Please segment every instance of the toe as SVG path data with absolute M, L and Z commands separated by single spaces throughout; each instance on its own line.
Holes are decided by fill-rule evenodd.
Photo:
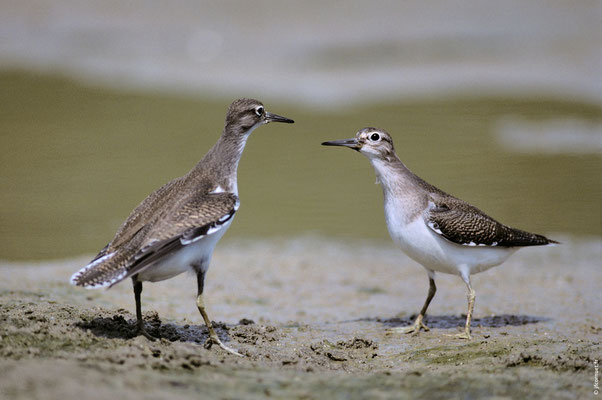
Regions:
M 472 339 L 471 335 L 469 333 L 463 332 L 464 333 L 454 334 L 445 334 L 445 336 L 451 337 L 459 339 L 463 339 L 470 340 Z
M 217 340 L 216 344 L 218 344 L 220 348 L 231 354 L 238 356 L 243 357 L 242 354 L 241 354 L 225 345 L 217 338 L 214 338 Z
M 416 327 L 412 326 L 408 326 L 410 327 L 402 327 L 390 328 L 386 331 L 393 333 L 398 333 L 407 334 L 412 333 L 416 331 Z

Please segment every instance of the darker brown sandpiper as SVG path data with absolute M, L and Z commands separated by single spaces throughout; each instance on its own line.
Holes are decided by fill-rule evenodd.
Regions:
M 113 238 L 90 263 L 71 276 L 71 284 L 88 288 L 110 287 L 128 278 L 132 279 L 135 297 L 138 332 L 150 339 L 155 339 L 145 330 L 142 318 L 140 297 L 144 280 L 154 282 L 168 279 L 188 270 L 196 272 L 198 289 L 197 306 L 209 331 L 209 344 L 213 343 L 236 356 L 241 354 L 224 345 L 218 337 L 206 312 L 203 297 L 204 280 L 215 246 L 230 225 L 239 205 L 237 182 L 237 167 L 247 140 L 253 130 L 270 122 L 294 123 L 291 119 L 267 112 L 261 102 L 251 99 L 238 99 L 228 107 L 224 130 L 216 143 L 196 166 L 185 175 L 171 181 L 152 193 L 134 209 Z

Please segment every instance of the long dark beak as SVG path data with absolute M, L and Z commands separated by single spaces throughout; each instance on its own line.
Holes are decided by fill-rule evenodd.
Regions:
M 290 123 L 294 123 L 294 120 L 268 112 L 266 112 L 265 115 L 265 120 L 268 122 L 275 122 Z
M 337 140 L 333 141 L 323 142 L 322 145 L 327 146 L 341 146 L 350 148 L 354 150 L 359 151 L 360 147 L 361 147 L 359 143 L 356 138 L 353 138 L 349 139 Z

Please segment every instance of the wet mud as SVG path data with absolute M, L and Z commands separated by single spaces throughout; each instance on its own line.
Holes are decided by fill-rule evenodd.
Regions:
M 459 332 L 464 323 L 465 297 L 459 278 L 438 276 L 438 291 L 425 322 L 431 329 L 416 336 L 393 333 L 388 328 L 409 325 L 426 292 L 428 284 L 423 272 L 393 249 L 374 246 L 368 248 L 313 240 L 302 240 L 275 244 L 233 243 L 218 249 L 207 295 L 216 330 L 223 342 L 244 355 L 235 357 L 208 343 L 208 332 L 193 308 L 194 290 L 186 296 L 188 276 L 145 287 L 143 302 L 145 326 L 155 341 L 136 335 L 130 284 L 103 292 L 87 291 L 69 286 L 64 279 L 85 258 L 34 264 L 5 262 L 0 268 L 3 278 L 0 287 L 0 399 L 120 398 L 213 398 L 217 399 L 280 398 L 294 399 L 351 398 L 588 398 L 593 396 L 594 360 L 599 360 L 602 328 L 599 316 L 599 273 L 592 264 L 601 243 L 595 241 L 587 245 L 567 244 L 565 249 L 518 254 L 506 265 L 475 277 L 477 302 L 471 342 L 447 336 Z M 231 287 L 233 272 L 238 272 L 247 284 L 247 292 Z M 264 270 L 278 269 L 278 274 L 263 273 L 241 260 L 259 259 Z M 563 254 L 569 250 L 575 254 L 571 268 L 563 266 Z

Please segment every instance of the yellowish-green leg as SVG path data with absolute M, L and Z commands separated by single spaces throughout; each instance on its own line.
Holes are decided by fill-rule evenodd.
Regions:
M 474 305 L 476 296 L 475 292 L 472 287 L 470 281 L 470 277 L 467 272 L 460 275 L 466 284 L 468 289 L 468 293 L 467 297 L 468 301 L 468 309 L 466 321 L 465 328 L 464 332 L 458 334 L 452 335 L 446 335 L 448 336 L 452 336 L 457 338 L 471 340 L 472 338 L 470 331 L 472 316 L 474 309 Z
M 436 287 L 434 279 L 434 272 L 429 271 L 429 289 L 428 293 L 427 298 L 423 306 L 413 325 L 406 327 L 391 328 L 389 331 L 391 332 L 408 334 L 417 335 L 422 328 L 425 332 L 431 330 L 423 323 L 423 319 L 426 313 L 428 307 L 430 303 L 436 292 Z
M 217 335 L 207 314 L 204 303 L 203 298 L 204 276 L 204 272 L 197 272 L 198 294 L 196 302 L 198 309 L 201 314 L 208 329 L 209 333 L 208 347 L 209 349 L 213 343 L 217 345 L 224 350 L 234 355 L 241 356 L 241 354 L 223 344 Z

